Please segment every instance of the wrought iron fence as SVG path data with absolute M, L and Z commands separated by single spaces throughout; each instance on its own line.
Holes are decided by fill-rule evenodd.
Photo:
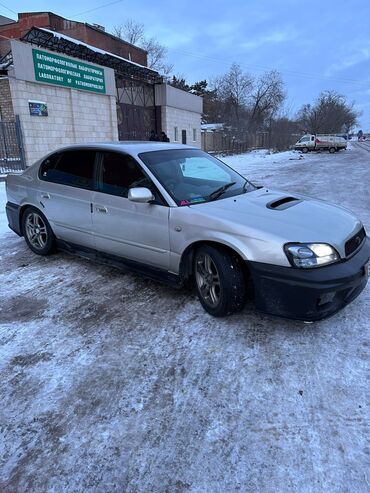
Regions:
M 24 152 L 21 129 L 19 118 L 17 115 L 14 121 L 0 121 L 0 174 L 6 174 L 10 172 L 19 172 L 25 169 L 25 163 Z

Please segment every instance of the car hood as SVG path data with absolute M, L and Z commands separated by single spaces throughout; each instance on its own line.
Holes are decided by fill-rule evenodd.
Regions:
M 245 194 L 196 205 L 190 206 L 192 210 L 209 217 L 210 224 L 216 219 L 218 228 L 221 220 L 224 228 L 249 236 L 271 236 L 284 242 L 320 242 L 330 244 L 336 248 L 342 257 L 345 257 L 344 248 L 345 242 L 361 228 L 361 222 L 347 209 L 316 199 L 299 194 L 293 194 L 282 191 L 262 188 Z M 286 200 L 290 198 L 298 200 Z

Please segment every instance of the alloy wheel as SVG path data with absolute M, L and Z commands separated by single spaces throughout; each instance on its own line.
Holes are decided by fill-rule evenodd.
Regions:
M 220 302 L 221 292 L 220 279 L 218 271 L 210 255 L 206 253 L 203 253 L 197 257 L 196 264 L 196 281 L 201 295 L 205 303 L 211 307 L 216 307 Z
M 25 225 L 25 231 L 27 238 L 29 242 L 34 248 L 38 250 L 42 250 L 46 246 L 48 238 L 48 233 L 46 225 L 42 217 L 38 214 L 32 211 L 27 217 Z

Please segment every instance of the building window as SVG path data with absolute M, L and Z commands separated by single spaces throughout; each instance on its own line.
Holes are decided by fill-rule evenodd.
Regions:
M 178 141 L 178 127 L 174 127 L 174 141 Z
M 193 128 L 193 141 L 195 142 L 197 139 L 197 133 L 196 128 Z

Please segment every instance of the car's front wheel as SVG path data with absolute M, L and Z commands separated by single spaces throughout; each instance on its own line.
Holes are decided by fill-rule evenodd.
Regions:
M 207 312 L 216 317 L 221 317 L 232 314 L 242 309 L 244 305 L 246 292 L 245 282 L 241 265 L 237 256 L 230 253 L 225 249 L 205 245 L 196 250 L 194 261 L 194 276 L 198 297 L 202 305 Z
M 33 207 L 28 207 L 24 212 L 22 219 L 22 229 L 25 240 L 29 248 L 35 253 L 41 255 L 48 255 L 54 250 L 55 244 L 55 237 L 47 220 L 43 214 L 37 209 Z

